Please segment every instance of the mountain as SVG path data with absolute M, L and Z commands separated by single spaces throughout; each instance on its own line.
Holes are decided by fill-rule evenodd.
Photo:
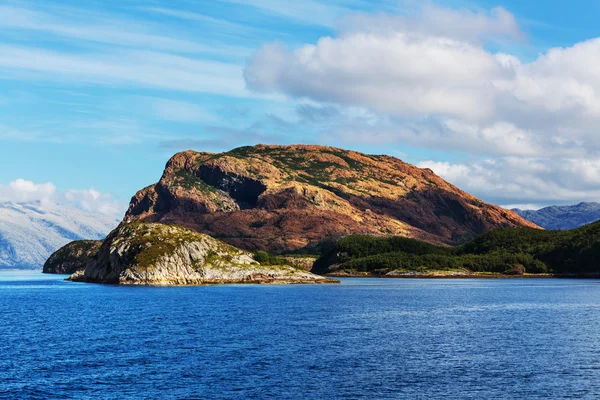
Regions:
M 100 239 L 105 237 L 108 232 L 118 224 L 118 220 L 104 215 L 89 213 L 69 206 L 57 204 L 41 204 L 37 201 L 28 203 L 0 203 L 0 268 L 35 269 L 40 269 L 50 254 L 62 246 L 74 240 L 87 239 Z
M 139 191 L 131 200 L 126 219 L 177 224 L 214 237 L 246 250 L 267 250 L 274 253 L 284 253 L 316 245 L 324 240 L 354 234 L 405 236 L 439 244 L 461 243 L 491 229 L 502 227 L 537 227 L 512 212 L 483 202 L 448 183 L 428 169 L 421 169 L 387 155 L 370 155 L 331 147 L 302 145 L 284 146 L 257 145 L 252 147 L 242 147 L 223 153 L 187 151 L 177 154 L 170 159 L 159 182 Z
M 321 274 L 347 275 L 420 276 L 435 276 L 464 275 L 483 276 L 538 274 L 553 274 L 559 276 L 600 276 L 600 221 L 576 229 L 568 230 L 549 230 L 504 228 L 485 233 L 463 245 L 454 247 L 437 246 L 410 239 L 395 237 L 384 237 L 348 236 L 339 241 L 327 251 L 315 262 L 312 271 Z
M 296 283 L 333 283 L 337 282 L 288 265 L 264 265 L 255 260 L 252 255 L 208 236 L 177 226 L 152 223 L 124 223 L 108 235 L 97 252 L 87 263 L 85 267 L 75 272 L 69 279 L 74 281 L 136 285 L 187 285 L 237 283 L 269 283 L 273 284 Z
M 539 210 L 527 210 L 513 209 L 513 211 L 525 219 L 532 222 L 545 229 L 554 230 L 562 230 L 575 228 L 600 220 L 600 203 L 590 202 L 583 202 L 576 205 L 570 206 L 552 206 L 543 208 Z

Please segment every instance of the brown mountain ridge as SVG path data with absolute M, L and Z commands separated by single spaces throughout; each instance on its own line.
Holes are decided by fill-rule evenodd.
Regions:
M 459 244 L 492 229 L 502 227 L 538 227 L 510 211 L 484 202 L 462 191 L 427 169 L 421 169 L 390 156 L 364 154 L 332 147 L 308 145 L 276 146 L 271 144 L 237 148 L 223 153 L 187 151 L 176 154 L 168 162 L 159 182 L 139 191 L 131 200 L 125 219 L 178 224 L 212 236 L 246 250 L 265 250 L 276 253 L 284 253 L 315 245 L 322 241 L 351 234 L 396 235 L 414 238 L 437 244 Z

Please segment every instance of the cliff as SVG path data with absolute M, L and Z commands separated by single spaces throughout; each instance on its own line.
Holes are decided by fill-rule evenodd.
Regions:
M 538 227 L 512 212 L 483 202 L 445 181 L 428 169 L 420 169 L 391 156 L 365 154 L 331 147 L 302 145 L 288 146 L 258 146 L 244 147 L 218 154 L 190 151 L 179 153 L 170 159 L 159 182 L 140 191 L 132 198 L 126 219 L 177 224 L 215 237 L 246 250 L 266 250 L 276 253 L 284 253 L 316 245 L 325 239 L 336 238 L 351 234 L 384 235 L 397 235 L 439 244 L 454 244 L 463 243 L 481 233 L 500 227 Z

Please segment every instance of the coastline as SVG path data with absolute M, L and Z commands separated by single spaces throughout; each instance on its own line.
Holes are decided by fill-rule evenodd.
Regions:
M 386 275 L 374 274 L 361 274 L 339 273 L 324 274 L 324 276 L 335 278 L 371 278 L 394 279 L 520 279 L 539 279 L 543 278 L 564 279 L 600 279 L 600 274 L 592 274 L 588 275 L 578 274 L 533 274 L 511 275 L 483 273 L 457 274 L 445 274 L 419 273 Z

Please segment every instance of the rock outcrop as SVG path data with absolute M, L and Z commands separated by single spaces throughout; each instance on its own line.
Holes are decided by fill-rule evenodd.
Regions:
M 87 241 L 74 241 L 64 246 L 52 254 L 45 263 L 43 267 L 43 273 L 56 274 L 72 274 L 78 270 L 84 269 L 89 261 L 96 255 L 100 248 L 102 241 Z
M 214 237 L 246 250 L 266 250 L 273 253 L 284 253 L 316 245 L 324 240 L 352 234 L 383 235 L 397 235 L 414 238 L 437 244 L 454 244 L 463 243 L 481 233 L 500 227 L 538 227 L 512 212 L 484 202 L 464 192 L 437 176 L 430 169 L 421 169 L 389 156 L 363 154 L 331 147 L 299 145 L 291 146 L 276 146 L 256 145 L 218 154 L 190 151 L 179 153 L 170 159 L 159 182 L 138 192 L 131 200 L 126 219 L 177 224 Z
M 135 223 L 123 223 L 107 237 L 93 258 L 89 261 L 84 269 L 76 271 L 69 279 L 73 281 L 135 285 L 190 285 L 236 283 L 329 283 L 337 282 L 287 265 L 262 265 L 254 260 L 250 254 L 205 235 L 178 226 L 153 223 Z

